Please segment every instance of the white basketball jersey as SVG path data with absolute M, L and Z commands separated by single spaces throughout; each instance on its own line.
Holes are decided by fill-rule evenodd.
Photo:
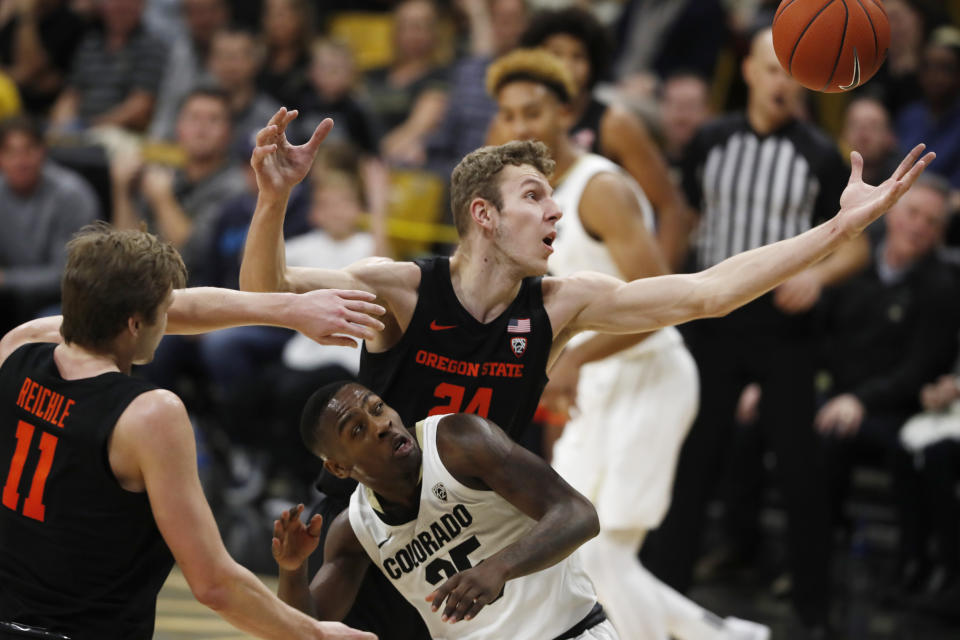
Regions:
M 557 238 L 553 244 L 554 252 L 550 259 L 549 270 L 552 275 L 563 277 L 581 271 L 598 272 L 624 279 L 605 244 L 588 233 L 582 224 L 579 213 L 580 202 L 586 186 L 593 177 L 601 173 L 615 173 L 625 177 L 637 196 L 645 223 L 652 232 L 655 228 L 655 217 L 653 209 L 639 184 L 618 165 L 605 157 L 596 154 L 586 153 L 581 155 L 564 176 L 553 192 L 553 197 L 563 214 L 557 225 Z M 638 344 L 615 355 L 625 357 L 649 352 L 653 349 L 681 343 L 681 337 L 673 327 L 667 327 Z M 584 332 L 574 338 L 570 344 L 578 344 L 593 336 L 593 332 Z
M 418 516 L 415 521 L 395 526 L 385 524 L 377 512 L 378 502 L 373 492 L 360 485 L 350 499 L 349 520 L 357 537 L 370 557 L 406 599 L 420 612 L 434 640 L 478 640 L 482 639 L 545 640 L 559 636 L 582 620 L 598 601 L 595 592 L 575 553 L 545 570 L 505 582 L 501 597 L 484 607 L 474 619 L 450 624 L 441 621 L 442 609 L 434 613 L 425 598 L 447 579 L 474 566 L 525 535 L 536 523 L 493 491 L 471 489 L 458 482 L 446 469 L 436 448 L 437 424 L 446 416 L 430 416 L 417 425 L 417 436 L 423 451 L 421 496 Z

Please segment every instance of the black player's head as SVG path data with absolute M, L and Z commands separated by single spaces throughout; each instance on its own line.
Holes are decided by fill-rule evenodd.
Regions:
M 300 428 L 304 443 L 311 452 L 324 460 L 324 465 L 333 474 L 341 478 L 352 477 L 369 486 L 407 471 L 420 468 L 420 447 L 404 426 L 398 414 L 373 392 L 359 383 L 344 380 L 327 384 L 316 391 L 308 400 L 303 410 Z
M 543 47 L 561 59 L 570 71 L 581 93 L 593 88 L 606 72 L 611 52 L 611 43 L 607 31 L 591 12 L 578 7 L 570 7 L 565 9 L 542 11 L 534 15 L 526 31 L 521 38 L 521 47 Z
M 166 325 L 166 310 L 172 300 L 172 290 L 184 287 L 186 282 L 186 269 L 180 256 L 171 245 L 146 232 L 134 230 L 117 230 L 102 222 L 82 228 L 67 244 L 67 260 L 61 283 L 63 321 L 60 329 L 65 341 L 99 352 L 111 351 L 121 337 L 134 347 L 133 362 L 140 363 L 149 361 Z

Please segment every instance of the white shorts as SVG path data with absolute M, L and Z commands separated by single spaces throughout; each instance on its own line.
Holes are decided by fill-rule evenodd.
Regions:
M 612 623 L 608 619 L 588 629 L 583 633 L 577 636 L 573 640 L 620 640 Z
M 699 403 L 699 380 L 695 362 L 681 341 L 639 355 L 617 356 L 583 366 L 581 370 L 577 401 L 579 411 L 567 424 L 553 451 L 553 466 L 564 479 L 594 503 L 603 529 L 653 529 L 659 525 L 668 508 L 679 450 L 696 415 Z

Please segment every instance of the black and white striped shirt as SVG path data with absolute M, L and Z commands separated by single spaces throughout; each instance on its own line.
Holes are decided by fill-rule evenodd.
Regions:
M 839 208 L 839 199 L 846 182 L 848 172 L 834 144 L 821 132 L 810 124 L 795 120 L 768 135 L 762 137 L 751 128 L 743 113 L 720 118 L 704 126 L 690 143 L 683 161 L 683 186 L 690 203 L 700 211 L 700 224 L 695 243 L 696 268 L 707 268 L 737 253 L 794 236 L 831 217 Z

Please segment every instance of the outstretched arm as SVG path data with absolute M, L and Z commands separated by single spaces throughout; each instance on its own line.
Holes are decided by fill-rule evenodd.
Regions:
M 443 464 L 460 481 L 473 488 L 490 488 L 536 522 L 525 535 L 472 568 L 454 575 L 427 597 L 436 611 L 443 607 L 443 620 L 453 622 L 474 617 L 485 606 L 497 598 L 506 581 L 542 570 L 559 562 L 599 532 L 599 520 L 593 505 L 571 487 L 541 459 L 514 442 L 496 425 L 473 414 L 457 414 L 444 418 L 438 425 L 437 444 Z
M 370 560 L 353 531 L 345 510 L 333 522 L 328 532 L 324 549 L 324 563 L 308 588 L 307 561 L 318 545 L 321 526 L 320 515 L 315 515 L 306 526 L 300 519 L 303 504 L 291 511 L 284 511 L 280 519 L 275 521 L 272 553 L 280 569 L 278 595 L 283 601 L 322 620 L 340 620 L 346 615 L 355 600 Z
M 268 325 L 294 329 L 321 343 L 352 346 L 356 343 L 347 336 L 363 339 L 373 339 L 385 326 L 375 317 L 384 315 L 384 308 L 373 303 L 374 295 L 361 291 L 324 290 L 300 294 L 278 293 L 254 293 L 207 287 L 176 290 L 168 316 L 167 334 L 193 334 L 242 325 Z
M 548 284 L 552 310 L 551 319 L 556 319 L 556 325 L 572 331 L 590 329 L 612 333 L 634 333 L 682 323 L 697 318 L 722 316 L 758 297 L 793 275 L 817 262 L 860 233 L 885 212 L 908 190 L 936 155 L 930 152 L 920 159 L 925 145 L 918 145 L 902 162 L 892 177 L 879 186 L 873 187 L 862 182 L 863 161 L 859 153 L 853 152 L 851 176 L 840 202 L 841 210 L 834 218 L 798 236 L 736 255 L 700 273 L 688 275 L 672 275 L 624 283 L 614 278 L 588 272 Z
M 372 634 L 355 631 L 339 623 L 319 622 L 293 609 L 274 596 L 258 578 L 230 558 L 223 544 L 199 482 L 193 433 L 184 407 L 176 396 L 164 390 L 155 390 L 139 396 L 127 409 L 118 421 L 110 446 L 110 464 L 122 486 L 132 491 L 146 491 L 158 527 L 181 569 L 195 597 L 236 627 L 258 637 L 282 640 L 297 638 L 352 640 L 376 640 Z
M 279 326 L 296 330 L 323 344 L 355 346 L 353 338 L 372 339 L 385 327 L 375 316 L 384 315 L 384 308 L 372 303 L 373 295 L 364 292 L 328 290 L 299 295 L 252 293 L 213 288 L 189 288 L 175 291 L 173 304 L 168 313 L 167 334 L 195 334 L 234 326 L 253 325 Z M 29 342 L 63 342 L 60 330 L 63 316 L 52 316 L 27 322 L 8 332 L 0 342 L 0 364 L 16 349 Z
M 283 237 L 283 223 L 291 189 L 306 177 L 309 172 L 321 143 L 333 127 L 333 122 L 329 117 L 320 123 L 307 143 L 297 146 L 291 145 L 284 134 L 286 129 L 299 113 L 281 108 L 271 119 L 266 127 L 258 132 L 251 162 L 257 178 L 258 198 L 244 250 L 240 273 L 240 288 L 247 291 L 305 292 L 320 288 L 365 289 L 352 275 L 344 271 L 297 268 L 287 268 Z

